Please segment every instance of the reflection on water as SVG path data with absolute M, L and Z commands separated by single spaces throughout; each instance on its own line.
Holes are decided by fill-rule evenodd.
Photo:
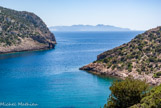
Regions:
M 50 51 L 48 50 L 42 50 L 40 51 L 32 51 L 20 52 L 10 53 L 6 54 L 2 54 L 0 55 L 0 59 L 7 59 L 11 58 L 22 57 L 29 56 L 36 55 L 40 52 L 44 52 L 44 55 L 46 51 Z M 52 48 L 51 50 L 53 50 Z

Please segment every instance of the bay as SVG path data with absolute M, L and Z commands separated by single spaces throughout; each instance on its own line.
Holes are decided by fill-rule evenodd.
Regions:
M 39 51 L 25 52 L 10 54 L 0 55 L 0 102 L 11 103 L 16 103 L 20 102 L 27 103 L 35 103 L 39 105 L 31 107 L 38 108 L 97 108 L 102 107 L 106 103 L 110 93 L 109 87 L 110 87 L 115 78 L 107 78 L 94 75 L 84 71 L 79 70 L 79 68 L 96 60 L 97 55 L 107 50 L 109 50 L 122 44 L 128 42 L 138 34 L 143 32 L 139 31 L 131 31 L 127 32 L 54 32 L 58 43 L 54 49 L 50 50 Z

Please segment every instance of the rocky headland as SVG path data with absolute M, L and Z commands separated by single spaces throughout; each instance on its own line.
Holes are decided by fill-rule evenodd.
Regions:
M 154 28 L 147 31 L 142 34 L 137 35 L 136 37 L 129 42 L 113 49 L 106 51 L 101 54 L 97 56 L 97 60 L 92 63 L 89 64 L 80 68 L 80 70 L 84 70 L 95 74 L 102 75 L 113 76 L 118 77 L 123 79 L 128 76 L 132 76 L 136 79 L 145 80 L 150 84 L 153 85 L 157 85 L 161 84 L 161 25 L 160 27 Z
M 24 51 L 41 50 L 46 49 L 50 49 L 55 47 L 56 41 L 54 34 L 50 32 L 46 25 L 38 16 L 33 13 L 28 12 L 24 11 L 16 11 L 14 10 L 1 7 L 0 8 L 0 54 L 7 53 L 17 52 Z

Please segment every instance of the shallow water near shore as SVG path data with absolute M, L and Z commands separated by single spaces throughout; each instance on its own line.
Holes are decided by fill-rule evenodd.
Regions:
M 105 51 L 113 48 L 129 41 L 133 38 L 138 34 L 143 32 L 130 31 L 128 32 L 54 32 L 58 43 L 54 49 L 50 50 L 27 52 L 0 55 L 0 102 L 11 103 L 16 103 L 20 102 L 27 103 L 32 103 L 39 104 L 36 106 L 31 106 L 35 108 L 97 108 L 101 107 L 105 104 L 110 93 L 109 87 L 116 78 L 109 78 L 97 76 L 84 71 L 78 69 L 83 66 L 96 60 L 97 55 Z M 15 107 L 20 107 L 19 105 Z

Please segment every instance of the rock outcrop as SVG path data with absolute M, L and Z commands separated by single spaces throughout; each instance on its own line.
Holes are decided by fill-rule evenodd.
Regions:
M 0 54 L 4 53 L 8 53 L 24 51 L 37 50 L 46 49 L 50 49 L 55 47 L 56 41 L 54 34 L 50 32 L 45 23 L 37 16 L 33 13 L 22 11 L 16 11 L 14 10 L 1 7 L 0 8 Z
M 157 85 L 161 84 L 161 27 L 159 27 L 149 30 L 142 34 L 140 34 L 133 39 L 128 43 L 122 45 L 111 50 L 105 52 L 97 56 L 97 60 L 79 69 L 84 70 L 85 70 L 93 73 L 103 75 L 116 76 L 123 79 L 128 76 L 132 76 L 136 79 L 146 80 L 147 82 L 153 85 Z

